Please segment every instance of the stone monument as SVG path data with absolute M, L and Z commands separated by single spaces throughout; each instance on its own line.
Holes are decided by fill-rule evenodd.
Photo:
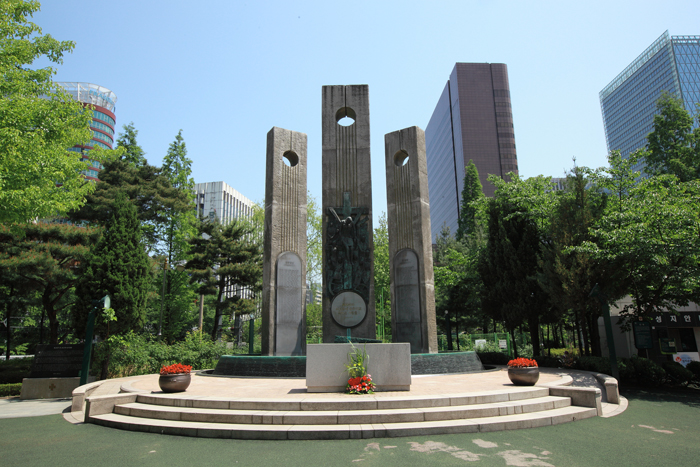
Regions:
M 414 126 L 385 135 L 385 150 L 387 197 L 391 294 L 392 332 L 393 342 L 408 342 L 411 346 L 411 354 L 438 352 L 435 313 L 433 265 L 425 140 L 424 130 Z
M 367 85 L 337 85 L 322 87 L 322 166 L 323 184 L 322 201 L 323 233 L 323 343 L 333 343 L 336 336 L 348 336 L 373 339 L 376 335 L 375 320 L 372 211 L 372 198 L 370 154 L 369 97 Z
M 306 228 L 307 218 L 307 134 L 273 127 L 267 135 L 267 151 L 265 207 L 263 282 L 262 337 L 262 355 L 299 356 L 305 353 L 306 250 L 307 246 Z

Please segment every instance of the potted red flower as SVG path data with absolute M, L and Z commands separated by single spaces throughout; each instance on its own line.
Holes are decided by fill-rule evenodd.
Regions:
M 522 358 L 519 358 L 508 361 L 508 375 L 511 381 L 514 385 L 529 386 L 535 385 L 539 378 L 539 370 L 537 362 L 533 359 Z
M 345 392 L 348 394 L 373 394 L 376 387 L 366 369 L 366 364 L 368 357 L 364 348 L 360 351 L 351 344 L 352 349 L 348 356 L 351 361 L 350 364 L 345 365 L 348 372 L 349 377 Z
M 177 363 L 171 365 L 163 366 L 160 371 L 159 385 L 162 391 L 169 393 L 185 391 L 190 384 L 191 380 L 191 366 Z

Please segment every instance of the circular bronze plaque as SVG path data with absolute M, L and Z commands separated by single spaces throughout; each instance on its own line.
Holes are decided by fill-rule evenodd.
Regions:
M 362 297 L 357 293 L 349 291 L 345 291 L 336 296 L 331 303 L 331 314 L 333 318 L 340 326 L 348 328 L 356 326 L 362 322 L 367 312 L 366 305 Z

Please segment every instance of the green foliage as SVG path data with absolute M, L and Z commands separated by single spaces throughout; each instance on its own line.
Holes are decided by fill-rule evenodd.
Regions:
M 306 281 L 311 284 L 317 284 L 321 283 L 322 256 L 322 217 L 318 203 L 311 193 L 307 191 L 307 254 L 306 259 L 307 263 L 306 274 Z
M 693 380 L 696 382 L 700 382 L 700 362 L 696 361 L 691 361 L 686 365 L 686 369 L 690 371 L 693 375 Z
M 653 361 L 645 358 L 633 356 L 633 357 L 625 361 L 625 363 L 630 365 L 634 371 L 634 376 L 636 383 L 642 386 L 658 386 L 662 384 L 666 376 L 666 373 L 664 369 Z
M 672 384 L 686 385 L 692 381 L 694 376 L 693 372 L 684 367 L 678 362 L 671 361 L 669 362 L 664 362 L 662 366 L 671 382 Z
M 169 365 L 175 363 L 190 365 L 196 370 L 214 368 L 220 356 L 230 353 L 225 343 L 213 341 L 206 336 L 201 339 L 198 333 L 188 333 L 184 340 L 168 345 L 150 336 L 131 332 L 123 336 L 119 336 L 110 343 L 102 342 L 96 346 L 92 370 L 93 374 L 98 374 L 109 351 L 109 368 L 106 377 L 113 378 L 158 373 L 163 365 Z
M 575 360 L 574 368 L 586 371 L 601 373 L 605 374 L 610 375 L 612 374 L 610 361 L 608 357 L 588 356 L 582 356 Z
M 193 211 L 193 195 L 191 191 L 174 187 L 171 180 L 159 168 L 146 164 L 134 166 L 123 160 L 113 160 L 106 163 L 100 173 L 100 180 L 96 185 L 95 191 L 87 197 L 87 202 L 81 209 L 70 213 L 72 219 L 89 221 L 104 226 L 110 221 L 113 213 L 115 199 L 120 195 L 125 196 L 137 209 L 137 214 L 145 244 L 149 251 L 156 250 L 162 239 L 163 231 L 169 224 L 172 215 Z
M 368 354 L 367 356 L 365 345 L 361 350 L 357 348 L 351 343 L 351 350 L 348 354 L 348 358 L 351 362 L 345 365 L 346 369 L 347 369 L 349 378 L 355 378 L 367 375 L 366 364 L 369 359 Z
M 111 306 L 116 311 L 117 319 L 116 323 L 96 325 L 96 333 L 106 336 L 113 334 L 123 334 L 129 331 L 141 328 L 144 324 L 146 299 L 149 288 L 151 263 L 141 243 L 141 230 L 136 214 L 136 208 L 126 200 L 124 194 L 119 194 L 114 202 L 111 220 L 106 226 L 103 237 L 81 266 L 82 278 L 77 288 L 78 302 L 74 308 L 75 329 L 78 335 L 83 335 L 88 314 L 92 308 L 92 300 L 108 295 L 111 299 Z
M 561 361 L 558 357 L 539 355 L 534 357 L 539 367 L 560 368 L 561 366 Z
M 48 35 L 43 35 L 41 28 L 28 20 L 40 9 L 39 1 L 3 0 L 0 4 L 0 107 L 0 218 L 1 223 L 16 222 L 20 223 L 62 214 L 83 204 L 85 196 L 94 189 L 94 185 L 85 182 L 80 173 L 86 167 L 76 154 L 67 150 L 76 144 L 90 140 L 91 113 L 83 110 L 82 105 L 52 81 L 53 67 L 34 69 L 28 67 L 38 61 L 47 60 L 54 64 L 61 64 L 64 54 L 72 51 L 74 43 L 70 41 L 59 41 Z
M 0 397 L 17 396 L 21 394 L 22 382 L 18 383 L 6 384 L 0 384 Z
M 463 184 L 462 197 L 460 205 L 460 215 L 458 221 L 458 229 L 455 236 L 459 240 L 463 240 L 471 236 L 475 236 L 479 229 L 482 219 L 479 220 L 482 202 L 484 197 L 482 185 L 479 178 L 479 174 L 475 164 L 471 159 L 465 169 L 465 174 Z
M 41 299 L 41 305 L 49 320 L 50 336 L 49 343 L 58 344 L 59 315 L 63 310 L 72 305 L 69 294 L 80 279 L 76 266 L 86 260 L 90 248 L 98 241 L 101 233 L 99 229 L 85 228 L 62 224 L 39 223 L 0 225 L 0 271 L 15 295 L 27 296 L 34 291 L 39 292 Z
M 122 157 L 123 160 L 133 167 L 143 166 L 147 164 L 145 156 L 145 153 L 136 140 L 139 131 L 135 129 L 133 122 L 123 125 L 123 132 L 119 134 L 116 143 L 118 148 L 124 149 L 124 153 Z
M 0 361 L 0 384 L 21 384 L 23 379 L 29 376 L 33 362 L 33 358 L 14 358 L 12 359 Z
M 235 286 L 246 288 L 255 292 L 260 289 L 262 277 L 262 252 L 259 239 L 252 236 L 252 230 L 247 224 L 234 220 L 223 227 L 218 221 L 212 222 L 199 220 L 197 234 L 190 240 L 192 257 L 184 267 L 191 272 L 190 282 L 197 285 L 196 292 L 203 295 L 217 295 L 215 318 L 211 338 L 216 339 L 221 332 L 220 317 L 253 312 L 255 304 L 253 300 L 237 295 L 223 293 Z
M 657 113 L 654 117 L 653 130 L 647 137 L 648 144 L 643 155 L 646 166 L 645 171 L 652 175 L 673 174 L 682 182 L 700 179 L 700 128 L 693 129 L 693 120 L 688 111 L 684 108 L 682 100 L 674 98 L 668 94 L 664 94 L 657 103 Z
M 375 303 L 377 326 L 381 326 L 382 320 L 382 311 L 384 314 L 384 329 L 379 331 L 381 337 L 391 333 L 391 299 L 390 276 L 389 239 L 387 219 L 386 213 L 382 213 L 374 230 L 374 273 L 375 295 Z

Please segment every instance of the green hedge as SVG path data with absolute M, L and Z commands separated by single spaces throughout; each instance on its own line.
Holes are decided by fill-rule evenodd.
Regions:
M 477 352 L 477 354 L 482 363 L 482 364 L 501 365 L 507 365 L 510 359 L 508 355 L 504 353 L 498 352 Z
M 199 334 L 188 334 L 185 340 L 170 345 L 160 342 L 149 336 L 131 333 L 113 340 L 109 343 L 103 342 L 96 346 L 91 370 L 91 374 L 100 376 L 103 362 L 109 346 L 111 351 L 108 373 L 108 378 L 124 377 L 137 375 L 158 373 L 162 366 L 177 363 L 193 366 L 193 370 L 213 368 L 221 355 L 231 354 L 235 351 L 226 348 L 226 343 L 213 341 L 207 335 L 201 338 Z
M 31 367 L 33 362 L 33 358 L 14 358 L 7 361 L 0 361 L 0 384 L 12 384 L 21 383 L 24 378 L 28 377 L 31 371 Z
M 22 383 L 13 383 L 11 384 L 0 384 L 0 397 L 16 396 L 20 395 L 21 391 Z

